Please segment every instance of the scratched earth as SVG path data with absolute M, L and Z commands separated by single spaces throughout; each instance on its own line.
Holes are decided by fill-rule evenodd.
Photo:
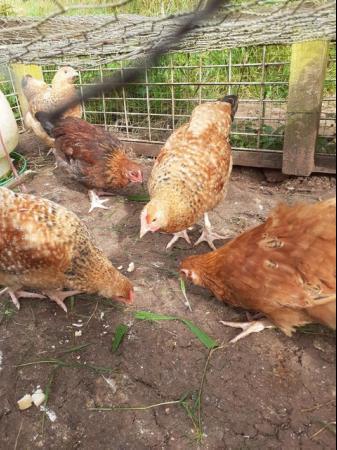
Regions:
M 136 269 L 130 276 L 137 288 L 137 301 L 131 308 L 125 309 L 109 301 L 84 295 L 78 297 L 69 307 L 68 315 L 49 301 L 24 300 L 21 311 L 16 311 L 5 296 L 0 302 L 0 449 L 28 450 L 33 449 L 133 450 L 164 449 L 178 450 L 301 449 L 335 449 L 335 406 L 336 396 L 335 373 L 335 334 L 324 328 L 313 326 L 300 330 L 291 340 L 277 331 L 269 330 L 214 353 L 210 358 L 200 406 L 198 396 L 208 355 L 208 351 L 180 321 L 152 323 L 135 320 L 135 312 L 145 310 L 191 320 L 220 344 L 233 338 L 237 331 L 222 327 L 220 320 L 245 321 L 245 313 L 220 304 L 206 291 L 188 285 L 187 292 L 193 312 L 186 309 L 177 274 L 178 263 L 187 255 L 209 251 L 205 245 L 193 250 L 183 241 L 170 253 L 163 251 L 169 238 L 164 235 L 149 236 L 139 241 L 139 216 L 143 203 L 127 201 L 128 190 L 109 199 L 110 210 L 87 214 L 89 204 L 84 188 L 64 178 L 54 166 L 52 158 L 41 158 L 35 146 L 28 156 L 31 166 L 38 174 L 27 185 L 29 191 L 60 203 L 78 214 L 96 237 L 97 242 L 117 267 L 123 266 L 124 274 L 132 261 Z M 278 202 L 314 201 L 334 196 L 336 184 L 334 178 L 318 176 L 307 179 L 288 179 L 274 183 L 261 171 L 236 168 L 233 175 L 228 197 L 211 215 L 217 230 L 230 230 L 235 234 L 260 222 Z M 32 393 L 39 385 L 49 395 L 45 412 L 35 407 L 23 412 L 18 411 L 16 402 L 26 394 Z M 112 353 L 112 343 L 116 328 L 121 324 L 129 326 L 128 334 L 117 351 Z M 199 232 L 199 226 L 191 233 L 195 242 Z M 147 175 L 151 167 L 151 161 L 145 161 Z M 95 411 L 106 406 L 110 411 Z

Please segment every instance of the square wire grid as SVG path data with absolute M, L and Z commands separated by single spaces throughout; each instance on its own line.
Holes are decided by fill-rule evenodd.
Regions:
M 173 131 L 189 120 L 192 111 L 199 104 L 206 101 L 214 101 L 228 94 L 238 94 L 240 98 L 240 107 L 233 127 L 231 140 L 234 150 L 269 151 L 282 152 L 285 130 L 290 68 L 291 46 L 262 46 L 192 54 L 178 53 L 164 57 L 158 66 L 148 69 L 141 80 L 128 86 L 120 92 L 114 92 L 88 101 L 84 106 L 84 118 L 92 123 L 104 126 L 117 134 L 122 139 L 138 142 L 164 143 Z M 317 149 L 318 153 L 336 153 L 336 43 L 331 46 L 322 110 L 320 132 Z M 132 66 L 132 63 L 122 61 L 80 70 L 79 89 L 91 84 L 96 80 L 111 75 L 117 70 Z M 11 104 L 19 125 L 22 125 L 22 116 L 10 72 L 6 67 L 0 73 L 0 87 L 5 93 Z M 58 68 L 54 65 L 42 67 L 46 83 L 50 82 Z
M 17 93 L 15 89 L 12 74 L 7 66 L 0 66 L 0 91 L 4 94 L 8 101 L 11 107 L 20 130 L 23 128 L 23 121 L 21 109 Z

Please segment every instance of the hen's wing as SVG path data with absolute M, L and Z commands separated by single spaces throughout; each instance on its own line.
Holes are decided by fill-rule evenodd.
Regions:
M 266 223 L 245 233 L 210 257 L 213 262 L 207 261 L 213 268 L 220 285 L 219 293 L 222 298 L 229 298 L 234 305 L 263 312 L 288 334 L 292 332 L 294 327 L 317 320 L 332 326 L 336 320 L 335 307 L 336 297 L 336 199 L 311 205 L 280 206 L 271 216 Z M 324 318 L 325 314 L 329 316 L 329 323 Z
M 67 118 L 59 121 L 53 132 L 55 139 L 55 147 L 63 160 L 63 164 L 68 164 L 69 171 L 80 181 L 91 187 L 100 188 L 104 188 L 108 185 L 109 177 L 108 172 L 109 162 L 120 153 L 124 153 L 123 145 L 117 138 L 107 131 L 100 127 L 92 125 L 85 121 L 77 118 Z

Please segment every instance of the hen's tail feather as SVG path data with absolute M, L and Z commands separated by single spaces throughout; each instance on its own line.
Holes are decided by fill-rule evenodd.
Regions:
M 35 118 L 39 121 L 43 128 L 49 136 L 53 137 L 53 131 L 55 127 L 55 126 L 50 119 L 50 114 L 43 112 L 38 112 L 35 114 Z
M 239 104 L 239 97 L 236 95 L 228 95 L 230 96 L 226 96 L 220 99 L 221 102 L 223 102 L 231 104 L 232 108 L 232 114 L 231 116 L 233 121 L 238 110 Z

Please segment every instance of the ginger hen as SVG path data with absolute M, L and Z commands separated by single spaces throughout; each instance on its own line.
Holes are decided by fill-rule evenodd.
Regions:
M 97 294 L 126 303 L 132 303 L 134 296 L 134 291 L 131 282 L 115 269 L 103 252 L 96 247 L 90 234 L 86 227 L 77 216 L 63 207 L 47 200 L 24 194 L 16 194 L 6 188 L 0 188 L 0 285 L 7 286 L 1 293 L 8 292 L 16 306 L 20 308 L 19 297 L 40 298 L 46 296 L 57 303 L 63 310 L 67 311 L 64 301 L 67 297 L 82 293 Z M 43 295 L 26 292 L 21 289 L 30 289 L 40 291 Z
M 31 130 L 49 147 L 54 147 L 54 139 L 47 134 L 35 117 L 36 112 L 43 112 L 47 113 L 52 111 L 56 107 L 60 105 L 66 100 L 76 95 L 76 88 L 74 84 L 78 74 L 72 67 L 64 67 L 58 70 L 52 82 L 52 87 L 48 86 L 45 82 L 35 79 L 29 75 L 25 76 L 22 81 L 22 85 L 23 91 L 27 99 L 29 105 L 29 109 L 24 118 L 26 127 Z M 66 112 L 62 117 L 82 117 L 82 105 L 77 105 Z
M 141 237 L 150 232 L 162 231 L 168 233 L 174 233 L 174 237 L 166 248 L 171 248 L 180 237 L 191 243 L 186 230 L 195 224 L 204 216 L 205 220 L 205 228 L 196 245 L 204 241 L 208 242 L 211 248 L 215 250 L 214 240 L 227 238 L 213 232 L 208 215 L 222 200 L 226 193 L 232 169 L 232 156 L 229 136 L 232 122 L 238 106 L 238 98 L 234 96 L 228 96 L 221 101 L 202 104 L 195 109 L 189 122 L 173 133 L 160 153 L 155 163 L 149 182 L 149 189 L 151 200 L 144 209 L 141 216 Z
M 195 284 L 210 289 L 217 298 L 234 306 L 263 313 L 269 320 L 246 323 L 221 322 L 225 325 L 244 329 L 242 333 L 231 342 L 235 342 L 252 333 L 261 331 L 266 328 L 278 327 L 290 337 L 297 327 L 312 323 L 320 323 L 336 330 L 336 198 L 311 205 L 302 204 L 291 207 L 280 205 L 264 224 L 244 233 L 223 248 L 208 254 L 187 258 L 181 265 L 181 274 Z
M 37 114 L 45 130 L 55 138 L 55 155 L 59 166 L 73 178 L 90 188 L 89 195 L 91 202 L 90 212 L 96 208 L 106 209 L 104 203 L 108 200 L 101 200 L 98 195 L 110 195 L 109 190 L 126 187 L 130 183 L 143 183 L 143 174 L 139 164 L 129 159 L 122 143 L 119 139 L 101 127 L 90 124 L 83 120 L 75 118 L 66 118 L 57 121 L 55 125 L 45 119 L 43 115 Z

